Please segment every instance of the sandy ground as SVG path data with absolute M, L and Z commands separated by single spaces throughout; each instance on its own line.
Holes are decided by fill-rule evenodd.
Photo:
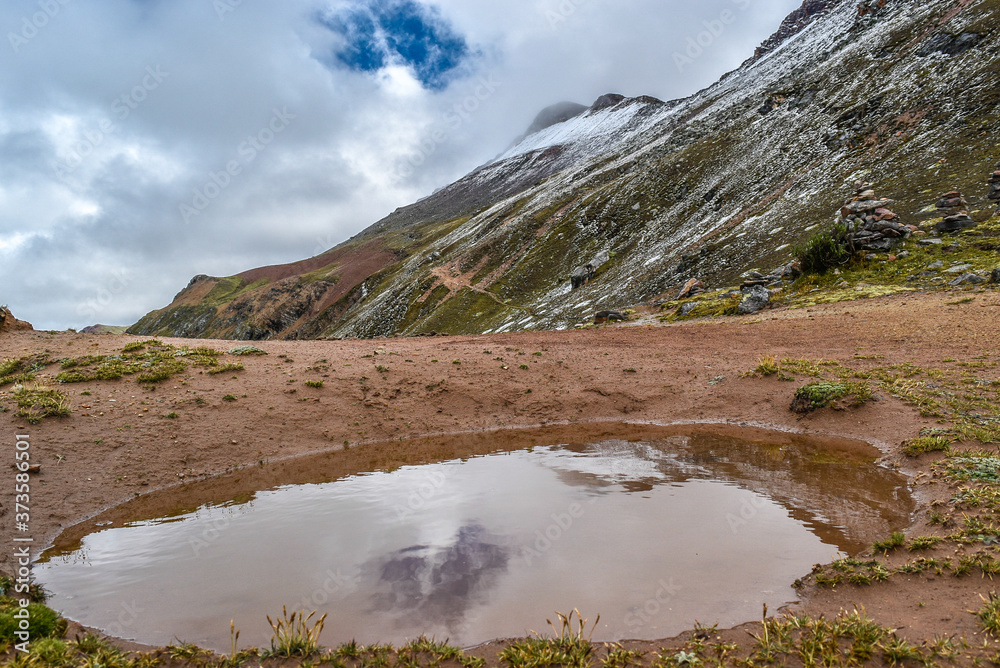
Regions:
M 409 451 L 397 441 L 432 434 L 585 422 L 724 422 L 862 439 L 882 449 L 885 463 L 917 476 L 929 466 L 928 456 L 916 461 L 899 454 L 900 442 L 935 424 L 890 396 L 842 412 L 826 409 L 802 416 L 788 410 L 796 384 L 740 375 L 756 366 L 761 356 L 823 358 L 863 367 L 855 356 L 884 355 L 878 363 L 938 364 L 947 356 L 964 359 L 1000 350 L 1000 293 L 981 292 L 968 304 L 955 305 L 955 294 L 916 294 L 788 311 L 768 311 L 758 316 L 662 325 L 616 326 L 574 331 L 478 336 L 303 342 L 262 342 L 269 356 L 240 358 L 247 370 L 238 374 L 207 375 L 195 367 L 148 392 L 131 379 L 68 385 L 74 414 L 28 426 L 10 410 L 0 415 L 0 443 L 12 462 L 16 434 L 30 434 L 32 461 L 42 466 L 32 483 L 30 531 L 39 549 L 65 528 L 136 495 L 251 464 L 275 462 L 290 456 L 351 446 L 344 454 L 346 471 L 468 454 L 460 439 L 439 447 L 424 445 Z M 975 618 L 967 612 L 995 585 L 978 577 L 897 576 L 884 585 L 803 591 L 802 610 L 830 615 L 862 604 L 876 620 L 918 640 L 938 634 L 977 636 Z M 47 350 L 57 357 L 115 352 L 134 337 L 13 331 L 0 335 L 0 359 Z M 951 495 L 945 486 L 922 477 L 914 484 L 921 506 L 912 529 L 923 529 L 930 502 Z M 0 498 L 0 526 L 5 543 L 15 531 L 10 493 Z M 165 340 L 178 345 L 205 345 L 228 351 L 233 342 Z M 13 571 L 10 550 L 2 551 L 0 570 Z M 305 380 L 324 380 L 322 389 L 305 387 Z M 221 400 L 228 393 L 240 398 L 233 403 Z

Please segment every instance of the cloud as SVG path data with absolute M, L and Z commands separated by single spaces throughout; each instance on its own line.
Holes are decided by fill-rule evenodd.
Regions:
M 149 310 L 166 305 L 194 274 L 230 275 L 260 265 L 295 261 L 335 246 L 390 212 L 458 178 L 504 150 L 546 105 L 565 100 L 589 104 L 604 92 L 675 98 L 695 92 L 747 57 L 799 0 L 738 0 L 705 0 L 697 5 L 640 0 L 612 4 L 590 0 L 291 0 L 260 3 L 232 0 L 104 0 L 100 3 L 44 0 L 53 11 L 41 21 L 39 0 L 8 0 L 0 8 L 0 172 L 0 298 L 16 315 L 44 328 L 82 327 L 96 321 L 129 325 Z M 738 18 L 691 66 L 678 73 L 671 55 L 727 8 Z M 209 203 L 187 222 L 181 212 L 201 191 Z M 279 133 L 271 128 L 276 112 L 290 116 Z

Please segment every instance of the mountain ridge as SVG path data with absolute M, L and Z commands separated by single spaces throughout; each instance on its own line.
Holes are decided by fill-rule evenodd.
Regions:
M 598 309 L 646 302 L 695 276 L 717 285 L 733 281 L 750 268 L 787 263 L 791 246 L 831 218 L 854 179 L 868 179 L 907 208 L 905 214 L 916 222 L 935 194 L 956 187 L 972 193 L 993 162 L 989 137 L 998 123 L 988 112 L 998 101 L 989 84 L 997 63 L 977 56 L 996 46 L 997 3 L 988 0 L 932 1 L 917 7 L 879 0 L 875 2 L 806 2 L 776 32 L 775 42 L 711 86 L 680 101 L 604 96 L 598 104 L 527 135 L 498 157 L 428 197 L 396 211 L 327 253 L 287 266 L 282 278 L 250 273 L 214 281 L 208 292 L 182 291 L 170 306 L 147 315 L 129 330 L 134 333 L 239 338 L 373 336 L 441 331 L 464 333 L 573 326 Z M 584 288 L 571 290 L 570 273 L 604 249 L 611 259 Z

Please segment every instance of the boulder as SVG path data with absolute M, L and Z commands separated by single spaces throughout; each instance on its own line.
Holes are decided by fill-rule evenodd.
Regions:
M 598 269 L 610 260 L 610 254 L 608 250 L 603 250 L 588 262 L 576 268 L 571 275 L 571 279 L 572 289 L 576 289 L 588 283 L 593 279 Z
M 956 278 L 949 282 L 949 285 L 953 286 L 970 285 L 976 285 L 986 283 L 987 279 L 977 274 L 969 272 L 971 273 L 966 273 Z
M 946 217 L 935 225 L 934 228 L 938 233 L 947 233 L 956 232 L 967 228 L 976 226 L 977 224 L 967 213 L 963 212 Z
M 28 330 L 34 329 L 31 324 L 27 322 L 18 320 L 6 307 L 0 306 L 0 333 L 11 331 Z
M 627 320 L 626 316 L 620 312 L 616 311 L 609 311 L 605 310 L 596 312 L 594 318 L 594 324 L 603 324 L 610 321 L 623 321 Z
M 893 241 L 878 234 L 874 236 L 858 240 L 854 245 L 857 250 L 873 252 L 889 252 L 893 247 Z
M 882 200 L 870 199 L 851 202 L 844 206 L 851 213 L 858 214 L 876 210 L 882 208 L 886 208 L 893 203 L 893 200 Z
M 959 197 L 943 198 L 938 201 L 936 207 L 939 209 L 946 209 L 967 206 L 968 203 L 964 197 L 958 196 Z
M 571 275 L 571 279 L 572 289 L 576 289 L 586 284 L 593 277 L 593 273 L 588 271 L 585 267 L 581 266 L 576 268 Z
M 742 315 L 754 314 L 767 307 L 770 301 L 770 292 L 766 287 L 757 285 L 747 287 L 742 290 L 743 298 L 737 308 L 737 312 Z
M 802 275 L 801 262 L 797 259 L 792 261 L 781 269 L 780 274 L 782 278 L 788 278 L 795 279 Z
M 704 282 L 696 278 L 692 278 L 687 281 L 675 298 L 677 300 L 689 298 L 705 292 L 707 288 Z
M 689 302 L 684 304 L 678 309 L 677 314 L 678 316 L 685 317 L 689 315 L 697 306 L 697 302 Z

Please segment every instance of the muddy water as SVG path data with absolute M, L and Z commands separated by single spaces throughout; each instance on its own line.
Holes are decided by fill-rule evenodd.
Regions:
M 315 482 L 330 456 L 304 464 L 313 475 L 288 480 L 286 484 L 193 507 L 164 508 L 145 499 L 117 508 L 56 544 L 35 567 L 36 576 L 53 594 L 51 604 L 73 620 L 146 643 L 188 642 L 228 651 L 230 619 L 242 630 L 241 643 L 266 647 L 271 635 L 264 616 L 301 608 L 328 613 L 324 645 L 348 641 L 401 643 L 422 634 L 464 645 L 541 630 L 552 613 L 578 608 L 587 616 L 602 615 L 594 639 L 664 638 L 692 626 L 694 620 L 731 625 L 757 618 L 764 602 L 773 609 L 796 598 L 792 583 L 817 563 L 858 550 L 906 523 L 912 506 L 904 477 L 874 465 L 875 452 L 864 448 L 831 448 L 782 435 L 750 439 L 703 432 L 570 444 L 532 437 L 535 447 Z M 212 481 L 191 487 L 191 496 L 214 495 Z

